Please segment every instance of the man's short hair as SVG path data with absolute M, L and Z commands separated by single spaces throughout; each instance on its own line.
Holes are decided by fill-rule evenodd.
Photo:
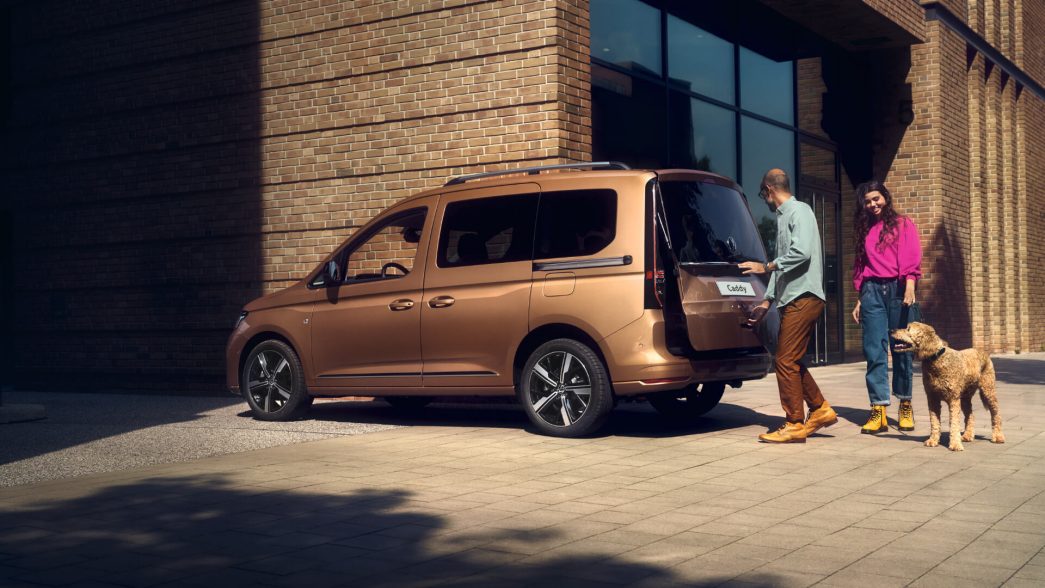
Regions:
M 789 178 L 788 174 L 786 172 L 779 170 L 774 170 L 767 173 L 764 179 L 764 184 L 768 186 L 787 193 L 791 193 Z

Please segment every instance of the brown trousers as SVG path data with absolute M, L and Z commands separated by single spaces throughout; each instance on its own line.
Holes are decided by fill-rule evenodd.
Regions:
M 788 422 L 799 423 L 804 421 L 805 413 L 802 400 L 812 409 L 818 408 L 824 401 L 821 391 L 802 361 L 807 351 L 812 331 L 818 319 L 822 314 L 825 303 L 814 295 L 804 295 L 780 308 L 780 324 L 777 353 L 775 360 L 775 368 L 780 400 Z

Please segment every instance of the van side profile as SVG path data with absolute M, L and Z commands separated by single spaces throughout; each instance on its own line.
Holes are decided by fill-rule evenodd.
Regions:
M 702 415 L 719 403 L 726 386 L 766 376 L 771 357 L 755 332 L 744 327 L 748 309 L 765 297 L 762 278 L 742 275 L 737 263 L 767 258 L 744 197 L 733 180 L 705 172 L 686 170 L 633 170 L 622 164 L 606 162 L 550 166 L 464 176 L 396 203 L 359 229 L 298 284 L 246 304 L 227 345 L 227 385 L 233 393 L 242 394 L 258 420 L 286 420 L 300 417 L 317 396 L 375 395 L 398 407 L 421 407 L 435 395 L 516 396 L 536 429 L 545 434 L 570 437 L 590 434 L 600 427 L 619 398 L 647 399 L 661 413 L 684 418 Z

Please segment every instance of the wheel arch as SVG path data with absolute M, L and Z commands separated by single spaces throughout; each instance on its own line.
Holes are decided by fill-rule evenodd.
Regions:
M 523 368 L 531 353 L 539 346 L 554 339 L 563 338 L 574 339 L 588 346 L 599 358 L 607 372 L 611 393 L 613 389 L 612 383 L 613 379 L 605 354 L 596 340 L 589 333 L 577 326 L 564 323 L 553 323 L 543 325 L 529 332 L 517 348 L 513 363 L 513 384 L 517 386 Z
M 246 360 L 251 351 L 260 343 L 267 340 L 277 340 L 287 345 L 298 357 L 298 361 L 304 365 L 301 354 L 290 339 L 284 335 L 275 331 L 263 331 L 254 335 L 244 344 L 238 360 L 238 378 L 242 392 L 243 388 L 242 375 Z

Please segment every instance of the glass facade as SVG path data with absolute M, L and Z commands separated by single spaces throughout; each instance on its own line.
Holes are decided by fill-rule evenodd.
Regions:
M 749 196 L 749 203 L 768 250 L 772 251 L 775 234 L 775 218 L 757 195 L 761 177 L 769 168 L 780 167 L 796 179 L 795 61 L 776 61 L 705 30 L 698 25 L 639 0 L 591 0 L 593 154 L 594 160 L 617 160 L 640 167 L 681 167 L 706 170 L 736 179 Z

